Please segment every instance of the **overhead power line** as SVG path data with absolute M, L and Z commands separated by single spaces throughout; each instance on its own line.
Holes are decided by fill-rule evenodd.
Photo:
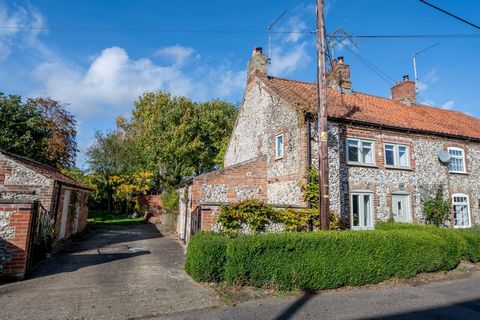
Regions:
M 439 11 L 452 17 L 469 25 L 472 26 L 477 29 L 480 29 L 480 26 L 479 26 L 460 17 L 443 9 L 428 2 L 424 0 L 421 0 L 419 1 Z
M 21 30 L 55 31 L 95 32 L 131 32 L 174 33 L 190 33 L 199 34 L 203 33 L 207 34 L 211 34 L 215 33 L 220 34 L 266 34 L 270 32 L 273 34 L 316 34 L 316 31 L 312 30 L 294 31 L 253 30 L 213 29 L 196 29 L 142 28 L 128 28 L 90 27 L 42 27 L 20 26 L 0 26 L 0 29 Z M 350 34 L 349 38 L 366 39 L 409 39 L 416 38 L 420 39 L 427 38 L 458 38 L 462 39 L 475 38 L 473 39 L 480 38 L 480 34 L 382 34 L 362 34 L 358 35 Z M 345 37 L 339 35 L 326 35 L 327 38 L 337 38 L 341 39 Z

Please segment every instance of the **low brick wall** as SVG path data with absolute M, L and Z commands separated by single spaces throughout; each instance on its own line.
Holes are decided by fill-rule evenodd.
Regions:
M 30 232 L 32 221 L 32 213 L 33 203 L 24 204 L 12 203 L 0 203 L 0 274 L 11 276 L 22 279 L 27 271 L 30 236 Z

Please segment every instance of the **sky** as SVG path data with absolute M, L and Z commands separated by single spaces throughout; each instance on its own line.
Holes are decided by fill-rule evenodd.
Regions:
M 310 31 L 315 30 L 315 0 L 282 0 L 270 1 L 248 0 L 225 1 L 161 0 L 83 0 L 0 0 L 0 92 L 28 97 L 47 96 L 68 104 L 67 108 L 77 119 L 79 153 L 76 165 L 85 169 L 85 155 L 96 130 L 107 132 L 115 127 L 115 118 L 120 115 L 128 117 L 137 98 L 145 91 L 165 90 L 177 95 L 184 95 L 196 101 L 220 99 L 240 105 L 246 81 L 246 65 L 254 47 L 260 46 L 268 53 L 267 26 L 283 12 L 288 11 L 273 28 L 270 75 L 312 82 L 316 79 L 316 51 L 314 35 Z M 353 90 L 389 98 L 391 85 L 407 73 L 413 78 L 412 54 L 433 45 L 439 44 L 417 56 L 420 102 L 447 109 L 458 110 L 480 118 L 479 68 L 480 38 L 355 39 L 337 43 L 333 50 L 335 56 L 344 56 L 346 63 L 350 64 Z M 326 0 L 326 33 L 342 30 L 351 35 L 469 34 L 480 34 L 479 30 L 432 9 L 417 0 L 390 1 L 386 0 Z M 480 1 L 472 0 L 453 1 L 429 0 L 434 4 L 479 25 Z

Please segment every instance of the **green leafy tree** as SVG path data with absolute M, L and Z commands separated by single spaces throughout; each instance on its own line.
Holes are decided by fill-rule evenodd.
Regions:
M 231 104 L 220 101 L 214 101 L 203 103 L 196 103 L 185 97 L 172 96 L 168 93 L 162 92 L 147 92 L 136 101 L 130 125 L 134 135 L 134 140 L 142 166 L 153 172 L 156 172 L 161 183 L 165 187 L 177 185 L 182 177 L 191 175 L 200 174 L 220 167 L 223 160 L 222 153 L 232 131 L 237 111 L 235 107 Z
M 55 165 L 54 161 L 51 159 L 45 151 L 47 148 L 52 135 L 46 120 L 38 109 L 33 105 L 22 103 L 21 97 L 13 95 L 6 96 L 0 92 L 0 148 L 6 151 L 32 159 L 46 164 Z

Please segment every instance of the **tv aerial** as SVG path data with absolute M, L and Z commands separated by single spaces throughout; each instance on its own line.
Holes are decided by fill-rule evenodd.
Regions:
M 284 10 L 271 24 L 267 26 L 268 32 L 269 32 L 268 45 L 268 64 L 271 64 L 271 46 L 272 30 L 274 25 L 286 14 L 288 10 Z

